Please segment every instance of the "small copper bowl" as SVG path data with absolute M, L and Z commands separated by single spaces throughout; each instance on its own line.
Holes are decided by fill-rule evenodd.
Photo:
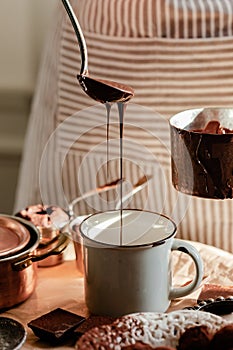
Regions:
M 41 204 L 37 204 L 26 207 L 17 213 L 16 212 L 16 216 L 27 220 L 37 227 L 40 233 L 41 237 L 39 247 L 41 249 L 46 248 L 47 245 L 57 240 L 61 232 L 68 223 L 69 221 L 69 214 L 59 207 L 55 206 L 45 205 Z M 38 262 L 38 267 L 48 267 L 57 265 L 63 263 L 63 252 L 62 254 L 50 256 Z

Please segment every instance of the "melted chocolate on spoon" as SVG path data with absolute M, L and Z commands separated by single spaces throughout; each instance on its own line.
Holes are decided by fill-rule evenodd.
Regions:
M 123 226 L 123 184 L 123 124 L 124 120 L 125 104 L 121 103 L 118 103 L 119 118 L 120 130 L 120 199 L 121 203 L 120 208 L 120 245 L 122 245 L 123 238 L 123 234 L 122 230 Z
M 93 79 L 86 75 L 78 75 L 78 80 L 85 93 L 95 100 L 102 103 L 123 102 L 129 101 L 133 97 L 134 93 L 132 88 L 124 84 L 107 80 L 97 79 Z
M 120 132 L 120 179 L 121 207 L 121 224 L 122 222 L 122 192 L 123 172 L 122 168 L 123 160 L 122 162 L 123 148 L 123 123 L 124 109 L 123 103 L 127 102 L 134 96 L 134 92 L 132 88 L 124 84 L 107 80 L 97 79 L 90 78 L 88 74 L 88 62 L 87 47 L 83 33 L 81 27 L 69 1 L 70 0 L 62 0 L 64 6 L 70 19 L 79 43 L 80 50 L 81 56 L 81 68 L 80 73 L 77 77 L 80 85 L 86 94 L 96 101 L 100 102 L 105 104 L 107 112 L 107 144 L 109 143 L 109 121 L 110 115 L 111 103 L 118 103 L 119 116 Z M 109 147 L 107 146 L 107 162 L 109 155 Z M 122 242 L 122 237 L 120 237 L 120 242 Z M 107 173 L 108 171 L 108 164 L 107 166 Z M 122 224 L 121 226 L 121 232 L 122 230 Z

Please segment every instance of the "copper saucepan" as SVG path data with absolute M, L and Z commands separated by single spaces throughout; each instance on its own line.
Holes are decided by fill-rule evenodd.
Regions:
M 36 286 L 37 274 L 37 262 L 46 258 L 49 256 L 60 254 L 65 249 L 69 242 L 69 236 L 65 233 L 60 233 L 60 234 L 56 242 L 51 241 L 51 245 L 47 244 L 45 249 L 37 249 L 40 243 L 41 237 L 39 230 L 31 223 L 23 219 L 13 216 L 2 214 L 0 214 L 1 221 L 0 230 L 0 235 L 5 238 L 7 235 L 11 237 L 11 243 L 5 246 L 0 245 L 0 310 L 7 309 L 24 301 L 32 294 Z M 8 222 L 14 222 L 16 226 L 10 226 Z M 20 242 L 18 251 L 16 242 L 18 240 Z M 10 245 L 12 244 L 12 250 L 11 252 Z M 8 231 L 4 233 L 4 228 Z M 23 231 L 24 237 L 22 238 L 22 233 Z

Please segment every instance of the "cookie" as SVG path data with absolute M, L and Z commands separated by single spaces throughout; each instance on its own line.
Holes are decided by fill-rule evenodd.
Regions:
M 222 318 L 216 315 L 205 312 L 190 310 L 182 310 L 165 314 L 163 313 L 137 313 L 124 316 L 118 319 L 110 325 L 105 325 L 100 327 L 96 327 L 85 333 L 76 343 L 76 349 L 96 350 L 102 347 L 107 349 L 110 343 L 113 349 L 122 349 L 127 346 L 130 346 L 138 342 L 144 343 L 154 348 L 161 346 L 167 346 L 176 347 L 180 337 L 188 327 L 203 325 L 211 329 L 215 332 L 228 323 Z

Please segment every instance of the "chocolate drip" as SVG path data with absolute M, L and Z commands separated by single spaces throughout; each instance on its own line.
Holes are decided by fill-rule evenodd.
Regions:
M 123 196 L 123 134 L 124 116 L 125 106 L 124 104 L 119 102 L 118 105 L 119 115 L 120 135 L 120 201 L 121 199 L 120 208 L 120 245 L 122 245 L 123 237 L 123 219 L 122 215 L 123 211 L 123 204 L 122 200 Z
M 172 144 L 172 181 L 175 188 L 180 191 L 185 193 L 207 198 L 223 199 L 228 198 L 233 198 L 233 134 L 207 134 L 184 130 L 176 128 L 172 128 L 171 132 Z

